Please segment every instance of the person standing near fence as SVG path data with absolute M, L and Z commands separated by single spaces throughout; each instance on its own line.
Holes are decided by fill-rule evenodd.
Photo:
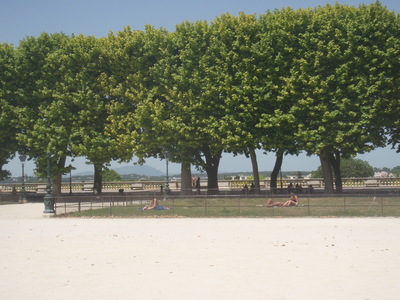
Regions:
M 200 177 L 197 177 L 196 184 L 197 194 L 200 195 L 200 185 L 201 187 L 200 181 Z
M 195 189 L 196 187 L 196 181 L 197 179 L 194 175 L 192 178 L 192 188 Z

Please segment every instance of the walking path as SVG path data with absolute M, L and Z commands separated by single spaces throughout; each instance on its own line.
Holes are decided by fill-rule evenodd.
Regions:
M 146 299 L 308 299 L 361 299 L 398 299 L 400 279 L 399 273 L 400 265 L 400 218 L 335 218 L 197 219 L 98 219 L 42 218 L 44 204 L 29 204 L 19 205 L 0 205 L 0 294 L 2 299 Z

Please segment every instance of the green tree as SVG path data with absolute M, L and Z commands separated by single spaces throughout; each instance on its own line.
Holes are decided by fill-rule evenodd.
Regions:
M 183 22 L 172 33 L 146 25 L 145 31 L 134 31 L 128 28 L 102 39 L 82 36 L 68 37 L 62 34 L 43 34 L 36 38 L 25 38 L 15 52 L 8 46 L 0 46 L 0 105 L 0 134 L 2 141 L 7 139 L 6 125 L 9 120 L 18 119 L 14 127 L 17 139 L 1 149 L 1 157 L 9 157 L 9 152 L 22 151 L 37 161 L 39 170 L 44 171 L 46 152 L 52 153 L 53 174 L 60 178 L 67 170 L 64 159 L 68 156 L 86 156 L 95 168 L 95 190 L 101 193 L 101 174 L 111 160 L 130 160 L 134 154 L 142 161 L 148 157 L 163 157 L 166 150 L 171 153 L 170 161 L 181 162 L 187 179 L 191 164 L 207 172 L 209 190 L 218 190 L 217 174 L 221 154 L 225 151 L 252 155 L 255 180 L 258 174 L 254 150 L 260 147 L 278 154 L 273 174 L 277 176 L 284 154 L 296 154 L 303 150 L 320 156 L 327 191 L 332 191 L 335 177 L 337 190 L 341 189 L 341 160 L 386 144 L 386 133 L 393 147 L 398 143 L 399 80 L 399 17 L 377 2 L 356 8 L 338 4 L 303 10 L 282 9 L 258 17 L 241 13 L 238 17 L 223 15 L 210 22 Z M 17 63 L 14 69 L 14 53 Z
M 128 27 L 116 34 L 111 34 L 108 38 L 111 60 L 110 65 L 117 84 L 111 93 L 115 99 L 109 106 L 109 122 L 106 126 L 106 131 L 109 136 L 115 137 L 115 141 L 118 146 L 114 149 L 120 158 L 131 159 L 134 154 L 139 158 L 139 163 L 143 162 L 145 158 L 161 155 L 167 149 L 172 152 L 173 133 L 168 131 L 166 126 L 160 120 L 164 120 L 163 99 L 163 87 L 166 83 L 162 81 L 164 69 L 160 62 L 165 57 L 169 50 L 166 31 L 162 29 L 159 30 L 147 25 L 144 31 L 135 31 Z
M 16 51 L 17 58 L 18 82 L 18 93 L 15 99 L 15 105 L 18 109 L 19 132 L 17 135 L 17 139 L 21 145 L 23 151 L 36 161 L 38 174 L 45 177 L 46 171 L 46 157 L 47 153 L 51 153 L 52 161 L 52 170 L 54 187 L 53 189 L 55 193 L 61 193 L 61 175 L 69 170 L 64 167 L 66 156 L 71 154 L 68 147 L 69 137 L 69 115 L 63 102 L 58 99 L 55 91 L 58 83 L 54 68 L 48 63 L 48 59 L 59 49 L 63 47 L 69 38 L 63 34 L 50 34 L 43 33 L 37 38 L 29 37 L 21 41 Z
M 351 159 L 343 159 L 341 163 L 341 172 L 342 176 L 347 178 L 352 177 L 371 177 L 374 175 L 374 171 L 372 166 L 367 162 L 359 159 L 355 159 L 349 158 Z
M 342 176 L 346 178 L 359 177 L 372 177 L 374 174 L 374 168 L 367 162 L 359 159 L 349 158 L 347 159 L 343 159 L 341 162 L 341 172 Z M 321 178 L 322 176 L 322 169 L 320 165 L 317 170 L 312 172 L 312 177 L 315 178 Z
M 291 113 L 293 102 L 296 101 L 295 97 L 289 96 L 286 90 L 287 79 L 293 67 L 295 61 L 304 56 L 300 36 L 306 31 L 311 21 L 311 11 L 300 9 L 296 11 L 290 8 L 280 10 L 268 11 L 260 17 L 260 29 L 259 40 L 254 49 L 254 54 L 258 68 L 261 72 L 254 88 L 260 96 L 261 101 L 256 102 L 258 107 L 259 114 L 258 118 L 259 120 L 255 127 L 256 129 L 261 130 L 261 138 L 262 148 L 266 151 L 271 151 L 276 153 L 276 159 L 274 167 L 271 174 L 271 189 L 274 190 L 277 186 L 277 180 L 283 161 L 284 155 L 292 154 L 298 154 L 302 149 L 294 138 L 294 134 L 297 130 L 298 125 L 295 121 L 295 117 Z
M 389 171 L 392 172 L 396 177 L 400 177 L 400 166 L 397 166 L 393 168 Z
M 218 169 L 221 156 L 224 149 L 222 142 L 225 133 L 221 129 L 223 122 L 222 118 L 224 114 L 224 102 L 217 85 L 214 81 L 212 70 L 215 66 L 216 54 L 218 54 L 218 47 L 212 41 L 212 29 L 207 22 L 186 22 L 176 26 L 176 31 L 169 36 L 173 40 L 174 54 L 171 59 L 175 62 L 168 71 L 167 85 L 172 88 L 166 89 L 164 108 L 167 117 L 164 123 L 169 133 L 172 133 L 175 141 L 174 145 L 178 151 L 170 151 L 182 162 L 189 162 L 198 168 L 206 171 L 208 179 L 208 193 L 218 192 Z
M 385 144 L 382 124 L 377 123 L 380 110 L 387 104 L 387 98 L 382 96 L 390 87 L 383 78 L 392 78 L 392 66 L 388 65 L 386 57 L 393 52 L 392 44 L 387 42 L 394 38 L 393 22 L 396 17 L 378 2 L 368 6 L 362 5 L 358 8 L 341 5 L 329 5 L 311 11 L 312 22 L 299 37 L 303 55 L 295 61 L 286 79 L 285 93 L 287 101 L 293 100 L 290 114 L 298 125 L 293 137 L 308 154 L 316 154 L 320 156 L 325 182 L 326 192 L 333 192 L 332 168 L 335 175 L 337 192 L 341 190 L 340 159 L 368 151 Z
M 391 20 L 393 22 L 391 28 L 394 32 L 393 36 L 386 42 L 390 47 L 390 52 L 388 52 L 386 56 L 387 64 L 387 70 L 382 76 L 382 80 L 381 84 L 388 86 L 385 90 L 380 92 L 381 97 L 386 97 L 387 106 L 380 108 L 381 115 L 380 115 L 378 120 L 379 124 L 383 120 L 386 131 L 389 138 L 389 142 L 395 149 L 397 145 L 397 153 L 400 153 L 400 120 L 399 116 L 400 108 L 400 99 L 398 95 L 400 94 L 400 41 L 399 37 L 400 27 L 400 15 L 396 14 Z
M 114 158 L 118 158 L 113 148 L 116 144 L 113 138 L 105 134 L 105 125 L 109 117 L 108 107 L 113 100 L 110 90 L 113 83 L 109 70 L 108 58 L 105 53 L 104 40 L 93 37 L 78 36 L 70 38 L 60 34 L 50 35 L 42 34 L 38 39 L 30 38 L 20 43 L 20 66 L 21 70 L 31 71 L 33 75 L 24 79 L 28 88 L 24 89 L 23 99 L 27 99 L 25 125 L 28 129 L 25 134 L 21 134 L 19 138 L 29 149 L 30 156 L 35 158 L 39 166 L 45 166 L 46 152 L 51 153 L 52 161 L 52 174 L 58 175 L 54 181 L 56 193 L 60 191 L 60 184 L 61 174 L 70 171 L 65 165 L 66 156 L 85 156 L 95 166 L 95 192 L 101 193 L 102 183 L 101 175 L 104 167 Z M 36 68 L 41 69 L 38 73 Z
M 72 133 L 70 137 L 70 142 L 69 146 L 73 156 L 85 156 L 94 167 L 95 175 L 94 186 L 94 190 L 97 194 L 102 192 L 102 173 L 111 160 L 119 158 L 115 150 L 116 145 L 115 138 L 107 134 L 106 127 L 110 117 L 109 108 L 115 99 L 112 90 L 115 85 L 110 66 L 109 65 L 110 59 L 106 51 L 108 46 L 106 38 L 100 39 L 90 36 L 79 35 L 71 39 L 67 48 L 61 49 L 59 62 L 61 67 L 65 68 L 66 72 L 61 80 L 64 85 L 68 90 L 62 92 L 66 102 L 70 104 L 71 111 L 75 111 Z
M 108 169 L 103 172 L 103 181 L 109 182 L 116 181 L 120 181 L 122 180 L 121 176 L 114 170 L 112 169 Z
M 223 15 L 217 18 L 211 23 L 212 37 L 209 49 L 210 66 L 207 73 L 210 82 L 224 104 L 224 115 L 221 116 L 220 129 L 223 138 L 222 142 L 227 151 L 237 154 L 244 154 L 251 159 L 253 170 L 255 189 L 259 191 L 259 176 L 257 158 L 254 150 L 260 147 L 260 137 L 261 131 L 256 131 L 255 127 L 260 117 L 260 96 L 254 87 L 259 80 L 260 71 L 256 62 L 256 58 L 253 54 L 254 44 L 258 41 L 259 23 L 256 16 L 240 13 L 239 16 Z
M 176 31 L 168 35 L 160 35 L 160 31 L 148 30 L 144 38 L 144 47 L 152 56 L 147 55 L 152 64 L 144 66 L 145 73 L 136 81 L 131 78 L 134 88 L 138 86 L 137 82 L 141 84 L 132 97 L 135 110 L 125 123 L 130 122 L 132 126 L 131 134 L 135 142 L 133 146 L 136 154 L 140 157 L 157 156 L 164 157 L 163 152 L 167 149 L 171 154 L 170 161 L 181 162 L 185 171 L 192 164 L 201 169 L 206 170 L 208 177 L 208 187 L 210 192 L 218 190 L 217 172 L 220 159 L 223 149 L 220 131 L 223 108 L 223 102 L 208 73 L 211 67 L 210 28 L 207 22 L 185 23 L 176 26 Z M 162 45 L 153 43 L 162 39 Z M 156 56 L 152 53 L 158 53 L 163 55 Z M 165 44 L 164 50 L 159 48 Z
M 18 149 L 18 145 L 16 139 L 16 135 L 18 131 L 18 113 L 14 101 L 17 90 L 17 77 L 15 57 L 15 50 L 12 45 L 0 43 L 0 181 L 8 178 L 11 174 L 8 170 L 3 170 L 3 166 L 12 158 Z

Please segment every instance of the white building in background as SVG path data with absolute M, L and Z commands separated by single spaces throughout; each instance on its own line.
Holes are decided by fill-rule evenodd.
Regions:
M 230 178 L 230 180 L 247 180 L 252 176 L 243 175 L 239 175 L 237 176 L 229 176 Z
M 375 172 L 374 177 L 377 178 L 393 177 L 395 177 L 395 175 L 391 173 L 384 171 L 380 171 L 382 172 Z

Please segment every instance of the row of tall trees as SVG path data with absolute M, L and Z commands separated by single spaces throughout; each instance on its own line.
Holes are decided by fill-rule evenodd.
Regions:
M 180 23 L 173 32 L 148 26 L 140 32 L 127 27 L 104 38 L 44 33 L 38 37 L 27 37 L 15 48 L 7 44 L 0 44 L 0 138 L 0 167 L 17 152 L 27 154 L 37 162 L 39 171 L 44 171 L 46 153 L 51 153 L 54 174 L 60 175 L 68 171 L 69 166 L 65 166 L 66 157 L 84 156 L 95 166 L 95 190 L 101 193 L 101 174 L 111 160 L 129 161 L 134 156 L 144 159 L 150 157 L 164 157 L 167 150 L 170 154 L 170 160 L 182 164 L 183 189 L 190 186 L 190 165 L 207 171 L 209 191 L 218 189 L 217 174 L 222 152 L 248 155 L 251 159 L 257 184 L 258 170 L 255 149 L 277 153 L 273 179 L 278 174 L 284 155 L 305 153 L 319 155 L 327 192 L 341 191 L 340 159 L 390 144 L 399 145 L 400 29 L 399 16 L 377 3 L 357 7 L 338 5 L 295 10 L 289 8 L 267 12 L 259 16 L 241 13 L 237 16 L 222 15 L 211 22 L 200 21 Z

